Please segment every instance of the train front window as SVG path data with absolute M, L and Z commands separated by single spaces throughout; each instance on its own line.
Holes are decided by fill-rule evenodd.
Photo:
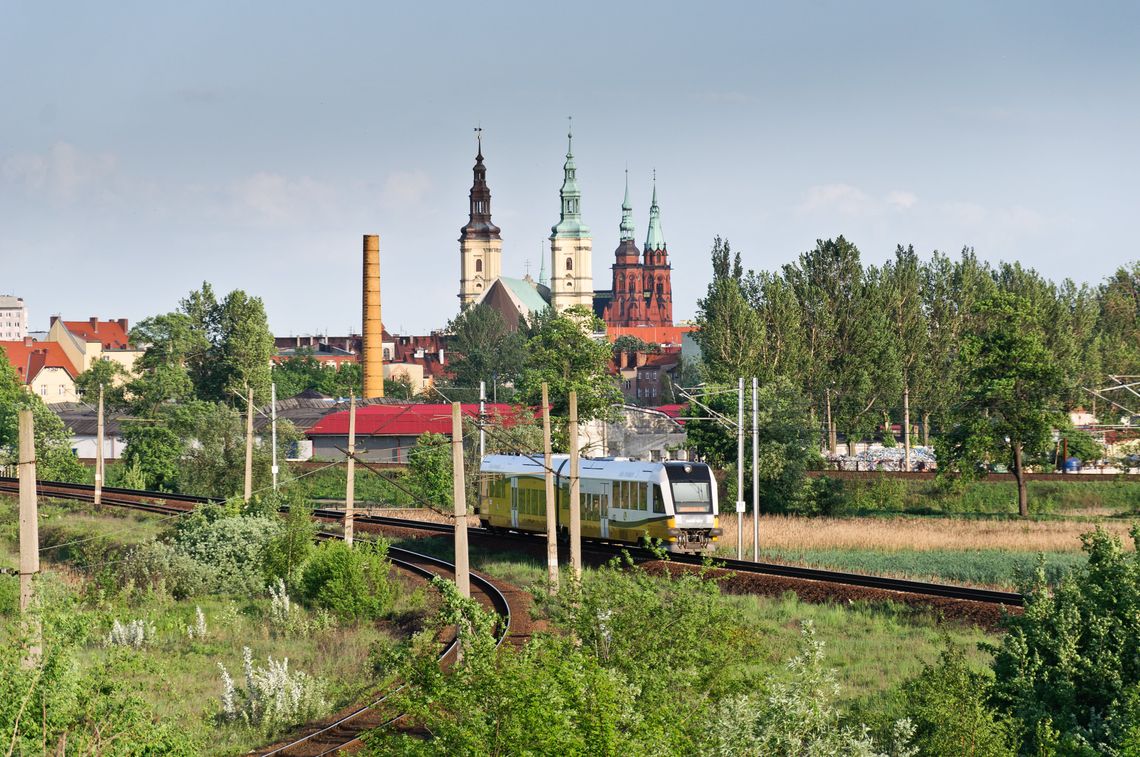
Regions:
M 690 513 L 712 513 L 712 486 L 711 477 L 707 466 L 695 464 L 674 464 L 666 464 L 667 476 L 670 482 L 674 503 L 674 509 L 677 514 Z

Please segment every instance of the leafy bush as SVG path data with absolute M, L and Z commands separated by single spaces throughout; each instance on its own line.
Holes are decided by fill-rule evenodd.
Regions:
M 303 569 L 300 583 L 304 600 L 313 606 L 326 608 L 339 618 L 349 621 L 369 620 L 381 617 L 391 609 L 395 591 L 389 580 L 390 564 L 387 559 L 387 543 L 382 541 L 374 542 L 359 541 L 352 548 L 340 541 L 326 541 L 315 550 Z
M 1140 710 L 1130 706 L 1140 688 L 1140 555 L 1136 552 L 1125 552 L 1119 539 L 1099 529 L 1082 537 L 1089 564 L 1073 573 L 1051 591 L 1043 571 L 1039 569 L 1032 583 L 1022 588 L 1026 599 L 1024 615 L 1009 617 L 1010 630 L 995 651 L 994 668 L 997 679 L 994 689 L 994 702 L 1018 721 L 1032 751 L 1056 747 L 1063 753 L 1113 752 L 1127 740 L 1129 731 L 1140 723 Z M 1140 529 L 1133 528 L 1133 540 L 1140 543 Z
M 921 674 L 905 686 L 908 714 L 915 727 L 915 745 L 921 754 L 952 754 L 967 757 L 999 757 L 1017 753 L 1016 724 L 992 708 L 989 701 L 994 685 L 993 677 L 969 670 L 962 648 L 952 646 L 943 652 L 937 664 L 926 666 Z
M 131 585 L 140 589 L 147 589 L 179 599 L 203 594 L 217 583 L 215 567 L 199 562 L 167 542 L 153 541 L 133 549 L 117 570 L 122 585 Z
M 214 569 L 211 590 L 220 593 L 243 594 L 262 594 L 265 590 L 265 562 L 267 546 L 281 531 L 282 526 L 276 519 L 236 516 L 221 507 L 209 506 L 200 508 L 180 522 L 173 543 L 178 552 Z
M 425 433 L 417 438 L 415 447 L 409 452 L 408 479 L 413 488 L 424 500 L 438 507 L 448 508 L 452 506 L 453 497 L 452 453 L 449 438 L 441 434 Z
M 290 509 L 279 534 L 270 540 L 266 546 L 265 561 L 266 574 L 270 581 L 281 578 L 289 587 L 296 587 L 299 581 L 302 567 L 314 550 L 314 541 L 318 528 L 311 516 L 312 510 L 304 499 L 298 496 L 286 498 L 285 503 Z
M 329 708 L 324 696 L 324 683 L 301 671 L 290 671 L 288 658 L 277 661 L 268 656 L 266 668 L 254 666 L 250 647 L 243 647 L 244 690 L 236 687 L 226 668 L 219 662 L 223 692 L 221 698 L 223 721 L 239 721 L 270 730 L 311 720 L 323 714 Z

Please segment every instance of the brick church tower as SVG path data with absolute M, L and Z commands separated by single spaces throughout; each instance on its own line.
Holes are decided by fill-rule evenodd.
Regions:
M 652 326 L 672 326 L 671 268 L 660 223 L 660 211 L 657 203 L 655 180 L 648 233 L 644 253 L 644 262 L 635 242 L 627 172 L 625 196 L 623 203 L 619 245 L 615 252 L 615 261 L 612 267 L 612 294 L 602 316 L 607 325 L 617 327 Z
M 671 267 L 669 263 L 667 249 L 660 222 L 660 211 L 657 200 L 655 173 L 648 232 L 644 250 L 643 282 L 646 308 L 646 324 L 653 326 L 672 326 Z

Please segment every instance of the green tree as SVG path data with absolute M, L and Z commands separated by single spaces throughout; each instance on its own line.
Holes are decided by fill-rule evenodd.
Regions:
M 450 344 L 453 354 L 450 366 L 455 376 L 455 386 L 478 387 L 481 380 L 489 386 L 499 383 L 509 383 L 517 378 L 523 358 L 524 335 L 509 328 L 499 311 L 485 304 L 479 304 L 465 309 L 448 324 L 447 330 L 452 336 Z
M 533 325 L 533 336 L 527 341 L 525 365 L 519 384 L 520 398 L 525 405 L 541 405 L 541 383 L 548 382 L 552 419 L 557 419 L 560 435 L 565 433 L 569 404 L 569 391 L 577 391 L 578 417 L 580 421 L 609 418 L 614 405 L 621 402 L 621 394 L 614 380 L 608 374 L 611 352 L 609 342 L 595 335 L 604 331 L 604 324 L 593 313 L 582 307 L 572 307 L 559 314 L 548 312 L 538 317 Z
M 761 325 L 754 309 L 745 297 L 742 287 L 743 273 L 739 251 L 733 256 L 729 241 L 717 236 L 714 240 L 712 252 L 713 278 L 704 297 L 698 300 L 696 320 L 697 330 L 692 334 L 701 349 L 707 380 L 713 383 L 730 383 L 738 377 L 755 375 L 762 341 Z
M 386 398 L 410 401 L 414 399 L 417 393 L 416 390 L 407 374 L 401 374 L 393 378 L 384 380 L 384 393 Z
M 121 408 L 126 405 L 124 387 L 129 375 L 120 363 L 107 359 L 95 360 L 89 369 L 75 378 L 76 391 L 88 404 L 95 405 L 98 401 L 100 390 L 103 389 L 105 409 Z
M 893 343 L 892 354 L 902 387 L 902 402 L 905 449 L 909 460 L 911 417 L 911 392 L 917 386 L 921 387 L 926 378 L 924 361 L 929 345 L 928 326 L 922 309 L 921 292 L 921 265 L 912 245 L 905 248 L 898 244 L 894 259 L 881 268 L 881 287 L 887 310 L 888 334 Z M 884 433 L 889 435 L 889 424 Z
M 180 464 L 184 442 L 175 432 L 163 425 L 147 419 L 122 422 L 122 434 L 126 444 L 120 464 L 142 476 L 142 488 L 149 490 L 179 492 Z
M 1059 409 L 1064 386 L 1062 375 L 1044 344 L 1027 301 L 1005 292 L 1000 292 L 981 303 L 978 310 L 979 328 L 964 338 L 959 358 L 964 379 L 963 395 L 953 414 L 954 425 L 940 447 L 940 469 L 974 473 L 995 456 L 1006 458 L 1017 481 L 1019 514 L 1025 518 L 1029 515 L 1026 479 L 1026 456 L 1043 454 L 1051 444 L 1051 430 L 1064 419 Z
M 419 496 L 433 505 L 442 509 L 450 508 L 453 504 L 453 474 L 452 455 L 450 439 L 446 436 L 428 432 L 418 437 L 415 447 L 409 452 L 408 467 L 408 480 Z

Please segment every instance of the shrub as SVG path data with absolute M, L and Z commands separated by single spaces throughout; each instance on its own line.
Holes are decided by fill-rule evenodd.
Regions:
M 214 572 L 211 589 L 216 592 L 244 595 L 264 593 L 266 587 L 265 576 L 266 545 L 281 531 L 282 526 L 276 519 L 236 516 L 219 507 L 209 507 L 185 517 L 179 525 L 173 544 L 176 550 L 201 564 L 210 566 Z
M 937 664 L 925 667 L 922 673 L 905 686 L 908 714 L 915 727 L 915 745 L 922 754 L 953 754 L 968 757 L 994 757 L 1017 754 L 1017 742 L 1014 724 L 991 707 L 988 701 L 993 689 L 993 677 L 970 671 L 961 648 L 953 646 L 943 652 Z
M 243 647 L 244 690 L 237 687 L 223 664 L 219 663 L 222 680 L 221 719 L 228 721 L 240 721 L 269 730 L 310 720 L 324 713 L 328 706 L 324 696 L 324 684 L 319 680 L 301 671 L 290 672 L 288 658 L 278 661 L 268 656 L 266 668 L 254 666 L 250 647 Z
M 318 547 L 304 567 L 301 578 L 301 587 L 304 600 L 313 606 L 326 608 L 339 618 L 349 621 L 369 620 L 380 617 L 390 610 L 394 597 L 394 589 L 389 580 L 390 564 L 387 559 L 387 542 L 358 542 L 352 548 L 339 541 L 328 541 Z
M 1010 629 L 995 652 L 994 668 L 997 678 L 993 693 L 996 703 L 1018 720 L 1034 752 L 1056 742 L 1063 752 L 1113 752 L 1123 744 L 1128 729 L 1140 722 L 1140 714 L 1129 706 L 1140 685 L 1140 553 L 1125 552 L 1119 539 L 1099 529 L 1082 537 L 1089 562 L 1051 590 L 1040 567 L 1032 583 L 1022 589 L 1026 599 L 1024 615 L 1008 618 Z M 1133 528 L 1133 540 L 1140 543 L 1140 530 Z
M 157 541 L 153 541 L 133 549 L 118 569 L 120 582 L 124 585 L 132 584 L 138 588 L 152 590 L 161 594 L 167 593 L 176 600 L 205 593 L 216 583 L 216 572 L 213 566 L 203 564 L 176 549 L 173 545 Z
M 312 553 L 318 526 L 312 519 L 312 510 L 302 497 L 296 496 L 283 501 L 290 509 L 279 534 L 270 540 L 266 546 L 265 563 L 266 574 L 271 583 L 277 579 L 283 579 L 288 586 L 296 587 L 300 578 L 301 569 Z

